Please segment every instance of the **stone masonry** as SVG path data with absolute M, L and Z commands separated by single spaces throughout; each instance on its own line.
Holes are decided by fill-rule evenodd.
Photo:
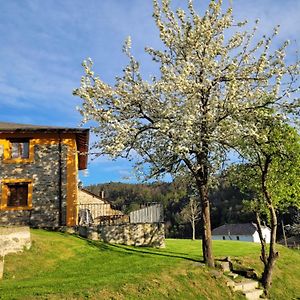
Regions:
M 25 248 L 28 249 L 31 247 L 31 240 L 29 227 L 24 227 L 26 226 L 20 227 L 11 226 L 9 227 L 0 227 L 0 256 L 4 256 L 10 253 L 13 253 L 21 251 Z
M 102 241 L 114 244 L 120 244 L 138 246 L 144 246 L 157 247 L 161 248 L 165 247 L 165 240 L 164 223 L 139 223 L 137 224 L 128 224 L 106 225 L 100 225 L 97 227 L 93 227 L 79 226 L 79 234 L 84 237 L 95 240 L 102 240 Z
M 0 149 L 0 173 L 0 198 L 1 196 L 1 179 L 18 179 L 23 178 L 32 180 L 33 184 L 32 203 L 32 210 L 0 211 L 0 225 L 28 225 L 34 227 L 55 227 L 61 225 L 65 225 L 66 221 L 66 168 L 67 146 L 62 144 L 61 153 L 61 180 L 62 184 L 61 187 L 62 195 L 61 206 L 62 224 L 59 224 L 59 213 L 60 209 L 59 192 L 59 144 L 54 144 L 50 145 L 35 145 L 34 154 L 34 162 L 30 163 L 21 163 L 17 164 L 9 163 L 3 163 L 3 149 Z
M 16 252 L 23 251 L 24 248 L 29 249 L 31 246 L 31 239 L 29 227 L 17 227 L 13 226 L 7 227 L 1 227 L 0 225 L 0 279 L 2 279 L 4 270 L 4 258 L 7 254 Z

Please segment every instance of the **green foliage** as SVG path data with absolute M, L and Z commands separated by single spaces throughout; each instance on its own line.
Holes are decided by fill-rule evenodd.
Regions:
M 164 208 L 164 213 L 167 235 L 173 237 L 184 237 L 190 235 L 189 230 L 189 224 L 181 224 L 180 212 L 187 202 L 188 200 L 188 193 L 186 184 L 176 179 L 173 183 L 160 182 L 156 182 L 149 184 L 130 184 L 113 182 L 88 186 L 86 189 L 96 194 L 99 194 L 104 191 L 106 199 L 110 201 L 116 208 L 121 209 L 127 213 L 135 209 L 138 209 L 141 205 L 146 203 L 157 202 L 162 204 Z
M 278 156 L 274 158 L 271 173 L 269 177 L 268 187 L 271 192 L 271 196 L 278 204 L 278 208 L 285 211 L 287 207 L 291 206 L 300 207 L 300 183 L 299 185 L 300 177 L 300 139 L 298 133 L 294 130 L 288 128 L 282 132 L 282 136 L 277 135 L 278 140 L 281 140 L 281 148 Z
M 262 181 L 264 180 L 265 187 L 268 192 L 273 205 L 277 211 L 286 211 L 290 206 L 300 207 L 300 137 L 296 130 L 288 125 L 281 122 L 272 121 L 266 124 L 262 124 L 261 130 L 267 133 L 267 137 L 262 140 L 258 137 L 245 138 L 241 146 L 243 155 L 246 160 L 246 164 L 236 166 L 234 172 L 236 177 L 235 179 L 237 183 L 245 193 L 252 193 L 252 200 L 246 204 L 246 208 L 249 210 L 267 213 L 267 203 L 264 198 L 265 198 L 262 187 Z
M 249 134 L 243 135 L 239 142 L 239 150 L 241 154 L 246 161 L 245 165 L 239 166 L 242 176 L 239 178 L 240 186 L 245 189 L 250 189 L 254 194 L 254 198 L 245 205 L 248 210 L 255 212 L 259 235 L 261 243 L 261 260 L 264 266 L 261 282 L 264 288 L 265 294 L 267 296 L 271 286 L 275 262 L 279 255 L 276 249 L 277 232 L 278 222 L 278 211 L 285 211 L 292 206 L 300 206 L 300 187 L 299 183 L 300 177 L 300 139 L 297 131 L 289 125 L 287 120 L 279 116 L 272 110 L 258 114 L 259 122 L 255 122 L 256 126 L 259 125 L 260 134 Z M 266 215 L 271 231 L 269 244 L 268 248 L 262 233 L 262 224 L 261 219 Z
M 284 226 L 285 233 L 287 237 L 295 237 L 294 242 L 295 240 L 295 244 L 299 244 L 300 242 L 300 209 L 295 207 L 290 207 L 287 211 L 280 215 L 280 219 L 282 220 L 282 224 L 280 224 Z
M 163 203 L 166 228 L 166 233 L 168 237 L 188 238 L 191 236 L 191 229 L 189 224 L 182 220 L 180 213 L 184 207 L 188 204 L 189 197 L 194 195 L 195 190 L 190 188 L 190 182 L 177 177 L 174 182 L 170 183 L 162 182 L 156 182 L 149 184 L 130 184 L 113 182 L 88 186 L 86 189 L 98 195 L 104 190 L 105 198 L 117 208 L 122 209 L 128 212 L 138 208 L 141 204 L 155 202 Z M 226 223 L 234 223 L 247 222 L 254 219 L 253 215 L 245 211 L 242 204 L 242 200 L 248 196 L 243 193 L 224 176 L 214 178 L 215 185 L 211 188 L 210 197 L 212 204 L 212 227 L 214 228 Z M 196 221 L 196 236 L 199 237 L 201 230 L 200 223 Z
M 243 200 L 249 199 L 253 196 L 250 191 L 245 192 L 239 188 L 234 180 L 232 180 L 236 178 L 236 171 L 234 168 L 230 168 L 215 180 L 219 183 L 210 191 L 210 197 L 212 204 L 211 214 L 212 226 L 213 228 L 217 227 L 226 223 L 244 223 L 256 220 L 252 212 L 246 210 L 243 204 Z
M 105 196 L 112 204 L 121 209 L 123 205 L 124 206 L 130 206 L 132 203 L 141 204 L 153 202 L 157 202 L 161 203 L 165 205 L 170 201 L 177 201 L 182 198 L 186 194 L 184 188 L 177 183 L 156 182 L 149 184 L 130 184 L 115 182 L 108 183 L 87 186 L 86 189 L 98 195 L 104 190 Z

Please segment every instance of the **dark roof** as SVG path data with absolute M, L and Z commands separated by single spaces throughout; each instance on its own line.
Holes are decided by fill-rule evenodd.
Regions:
M 38 132 L 47 133 L 72 133 L 76 135 L 76 140 L 78 152 L 78 170 L 82 170 L 87 168 L 88 155 L 89 135 L 89 129 L 79 128 L 71 128 L 61 127 L 49 126 L 45 126 L 26 124 L 11 123 L 5 122 L 0 122 L 0 133 L 34 133 Z
M 0 133 L 5 132 L 22 132 L 26 131 L 32 132 L 34 131 L 43 132 L 47 131 L 52 132 L 57 132 L 61 131 L 66 132 L 81 132 L 89 129 L 79 128 L 71 128 L 65 127 L 51 126 L 37 125 L 27 124 L 23 124 L 7 122 L 0 122 Z
M 221 226 L 216 228 L 212 231 L 212 235 L 253 235 L 257 229 L 257 225 L 253 223 L 242 223 L 238 224 L 225 224 Z

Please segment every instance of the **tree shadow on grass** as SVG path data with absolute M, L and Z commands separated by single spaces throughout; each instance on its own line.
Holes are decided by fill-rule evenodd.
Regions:
M 83 240 L 90 246 L 95 247 L 102 251 L 112 251 L 127 255 L 138 255 L 143 256 L 147 255 L 152 256 L 159 256 L 186 260 L 199 263 L 204 261 L 200 257 L 199 259 L 190 257 L 189 258 L 188 254 L 180 253 L 177 254 L 173 252 L 167 251 L 155 251 L 155 249 L 151 249 L 147 247 L 137 247 L 124 245 L 114 244 L 110 244 L 105 242 L 99 241 L 88 240 L 88 239 L 82 237 L 78 237 L 78 238 Z

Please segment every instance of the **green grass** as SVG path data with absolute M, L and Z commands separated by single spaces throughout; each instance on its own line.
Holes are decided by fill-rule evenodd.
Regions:
M 201 249 L 201 241 L 181 240 L 168 239 L 165 249 L 137 248 L 127 246 L 111 245 L 100 242 L 93 242 L 70 235 L 40 230 L 32 230 L 33 247 L 27 252 L 6 256 L 4 278 L 0 283 L 0 299 L 210 299 L 214 300 L 223 299 L 243 299 L 240 295 L 234 294 L 227 288 L 223 279 L 214 280 L 208 268 L 199 265 Z M 300 295 L 300 253 L 280 247 L 281 256 L 275 271 L 274 283 L 271 292 L 272 299 L 293 299 Z M 244 242 L 214 241 L 214 252 L 217 258 L 223 258 L 229 256 L 238 260 L 246 266 L 254 267 L 261 271 L 261 266 L 259 262 L 259 245 Z

